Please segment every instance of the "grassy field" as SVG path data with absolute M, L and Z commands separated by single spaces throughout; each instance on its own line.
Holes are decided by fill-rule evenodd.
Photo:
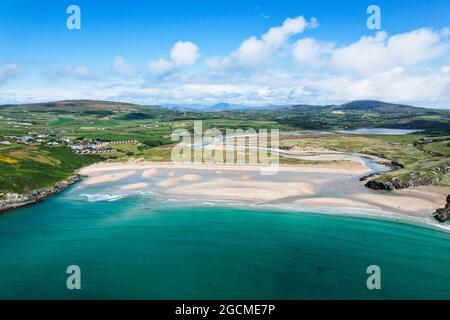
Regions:
M 283 147 L 290 147 L 294 146 L 322 148 L 339 151 L 364 153 L 381 157 L 387 159 L 396 161 L 404 166 L 404 168 L 386 173 L 376 178 L 381 181 L 387 181 L 396 179 L 404 181 L 410 179 L 416 179 L 420 177 L 431 177 L 436 185 L 450 186 L 449 173 L 442 172 L 441 168 L 445 168 L 450 166 L 450 161 L 448 153 L 448 145 L 450 141 L 448 136 L 434 137 L 422 134 L 414 134 L 393 136 L 391 135 L 365 135 L 361 136 L 351 135 L 335 135 L 306 136 L 301 138 L 295 137 L 288 137 L 282 140 L 280 144 Z M 438 142 L 433 142 L 437 139 L 441 140 Z
M 95 162 L 102 159 L 98 157 L 76 155 L 68 147 L 49 147 L 27 146 L 15 146 L 5 149 L 0 149 L 0 193 L 12 192 L 17 193 L 25 193 L 32 190 L 51 186 L 55 183 L 72 175 L 76 169 Z
M 48 186 L 72 174 L 73 170 L 90 163 L 106 159 L 121 160 L 131 158 L 158 161 L 169 161 L 171 152 L 171 133 L 176 129 L 184 128 L 192 132 L 194 120 L 203 120 L 203 129 L 216 128 L 225 133 L 225 129 L 279 129 L 285 132 L 305 129 L 322 130 L 368 127 L 381 127 L 422 128 L 428 130 L 423 134 L 396 136 L 315 135 L 302 137 L 291 136 L 282 140 L 282 145 L 286 147 L 294 145 L 324 147 L 329 149 L 367 153 L 395 160 L 405 165 L 404 169 L 383 175 L 377 179 L 408 178 L 412 175 L 433 175 L 436 167 L 445 165 L 450 155 L 450 112 L 372 102 L 352 103 L 340 106 L 289 106 L 272 110 L 256 110 L 203 112 L 172 110 L 157 107 L 102 101 L 63 101 L 38 104 L 0 106 L 0 141 L 8 139 L 13 143 L 9 145 L 0 144 L 0 192 L 24 192 L 37 188 Z M 95 156 L 77 155 L 65 146 L 47 147 L 47 142 L 67 137 L 72 141 L 92 140 L 111 141 L 136 140 L 139 144 L 112 145 L 116 152 Z M 16 142 L 11 136 L 40 136 L 46 136 L 43 142 L 33 142 L 28 145 Z M 436 184 L 449 185 L 449 176 L 440 174 Z M 295 160 L 282 157 L 281 163 L 305 163 L 301 160 Z

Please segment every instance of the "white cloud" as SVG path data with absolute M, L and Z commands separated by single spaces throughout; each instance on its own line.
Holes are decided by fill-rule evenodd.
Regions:
M 149 104 L 175 103 L 184 104 L 194 103 L 211 104 L 222 102 L 253 105 L 308 104 L 329 104 L 340 103 L 360 99 L 372 99 L 432 107 L 439 107 L 450 108 L 450 79 L 449 74 L 427 70 L 409 71 L 401 68 L 394 69 L 368 77 L 355 77 L 349 74 L 335 74 L 298 76 L 294 73 L 259 72 L 253 75 L 222 77 L 195 74 L 165 78 L 153 83 L 131 82 L 127 81 L 113 85 L 94 85 L 89 82 L 67 85 L 58 82 L 52 86 L 52 90 L 46 90 L 45 86 L 37 88 L 29 88 L 15 89 L 4 87 L 0 89 L 2 100 L 27 100 L 31 98 L 41 100 L 49 100 L 69 98 L 78 99 L 106 99 Z
M 85 66 L 77 66 L 73 67 L 69 66 L 67 66 L 66 65 L 65 70 L 66 75 L 71 77 L 78 78 L 91 78 L 93 74 L 89 68 Z
M 132 69 L 123 58 L 117 57 L 113 64 L 114 71 L 123 77 L 113 82 L 107 77 L 75 83 L 62 82 L 54 84 L 51 91 L 43 85 L 39 89 L 24 85 L 19 91 L 2 85 L 0 92 L 1 99 L 27 99 L 31 96 L 46 100 L 65 97 L 73 98 L 109 99 L 150 104 L 173 103 L 196 103 L 213 104 L 219 102 L 256 105 L 279 104 L 327 104 L 340 103 L 358 99 L 375 99 L 407 104 L 450 108 L 450 54 L 449 29 L 435 30 L 424 28 L 391 35 L 384 31 L 343 44 L 322 41 L 309 35 L 305 39 L 302 32 L 319 24 L 314 18 L 309 22 L 301 16 L 287 19 L 279 26 L 271 28 L 261 35 L 250 37 L 237 44 L 237 48 L 221 57 L 206 57 L 204 65 L 195 66 L 200 58 L 199 47 L 191 42 L 176 42 L 165 57 L 152 61 L 148 65 L 149 73 L 161 77 L 157 79 L 150 77 L 132 79 Z M 59 78 L 93 79 L 96 75 L 85 66 L 64 66 L 53 73 Z M 14 74 L 16 68 L 2 66 L 0 70 L 0 82 Z
M 11 63 L 0 66 L 0 84 L 6 82 L 6 81 L 16 77 L 21 73 L 20 69 L 18 65 L 14 63 Z
M 96 78 L 96 76 L 93 71 L 86 66 L 82 65 L 77 66 L 67 65 L 55 67 L 46 73 L 47 78 L 52 81 L 57 81 L 63 79 L 89 80 L 92 80 Z
M 173 62 L 169 60 L 164 59 L 160 59 L 155 61 L 150 62 L 148 67 L 150 72 L 151 73 L 157 76 L 159 76 L 167 74 L 173 70 L 175 66 Z
M 133 77 L 137 75 L 137 72 L 135 68 L 131 66 L 126 63 L 123 57 L 118 56 L 114 59 L 113 66 L 114 73 L 122 77 Z
M 383 72 L 396 67 L 416 67 L 421 64 L 436 58 L 448 51 L 449 46 L 448 42 L 444 40 L 445 36 L 444 32 L 438 32 L 425 28 L 424 28 L 405 33 L 394 35 L 389 37 L 385 31 L 378 32 L 375 36 L 367 36 L 363 37 L 358 41 L 346 46 L 337 49 L 333 51 L 331 59 L 332 65 L 336 70 L 353 73 L 360 76 L 367 76 L 376 73 Z
M 184 41 L 178 41 L 173 46 L 170 51 L 170 58 L 175 66 L 191 66 L 195 64 L 199 57 L 199 51 L 198 46 L 193 43 L 188 41 L 182 42 Z
M 192 66 L 196 63 L 200 55 L 198 46 L 192 42 L 186 41 L 177 41 L 172 47 L 169 55 L 169 59 L 163 59 L 163 58 L 150 62 L 148 67 L 151 74 L 158 76 L 166 75 L 176 69 L 176 68 Z
M 222 59 L 216 58 L 207 61 L 207 65 L 211 68 L 216 68 L 238 66 L 243 66 L 254 67 L 262 65 L 266 65 L 271 62 L 274 62 L 276 53 L 285 47 L 291 37 L 301 33 L 308 28 L 314 28 L 318 26 L 318 21 L 313 17 L 310 22 L 307 22 L 303 16 L 300 16 L 295 18 L 287 18 L 281 26 L 271 28 L 259 38 L 253 36 L 243 41 L 238 49 Z
M 297 65 L 304 67 L 322 67 L 328 63 L 327 60 L 328 56 L 332 51 L 334 47 L 333 43 L 317 41 L 312 38 L 304 38 L 298 40 L 292 47 L 292 52 L 293 58 Z

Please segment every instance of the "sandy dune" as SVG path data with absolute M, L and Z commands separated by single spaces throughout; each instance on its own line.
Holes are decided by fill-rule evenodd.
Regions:
M 158 173 L 158 169 L 156 168 L 152 168 L 150 169 L 144 170 L 142 174 L 142 177 L 145 178 L 150 178 L 157 174 Z
M 181 178 L 173 177 L 162 180 L 156 184 L 156 185 L 160 187 L 171 187 L 179 184 L 181 180 Z
M 431 218 L 431 213 L 445 205 L 446 197 L 450 192 L 450 188 L 430 186 L 412 188 L 392 192 L 368 190 L 359 180 L 360 176 L 370 171 L 363 161 L 349 161 L 344 164 L 296 165 L 280 165 L 278 173 L 272 176 L 264 176 L 260 174 L 260 167 L 251 165 L 201 164 L 182 164 L 142 162 L 136 163 L 100 163 L 81 169 L 79 173 L 88 177 L 84 184 L 88 186 L 108 182 L 117 182 L 119 190 L 133 190 L 154 188 L 150 191 L 173 198 L 215 200 L 226 200 L 264 204 L 283 204 L 296 205 L 300 207 L 359 208 L 364 212 L 366 208 L 373 215 L 377 212 L 392 213 L 411 218 Z M 120 185 L 120 181 L 138 172 L 137 180 L 130 184 Z M 152 183 L 148 183 L 148 178 L 152 178 Z
M 132 184 L 121 186 L 121 189 L 124 190 L 136 190 L 143 189 L 148 187 L 148 184 L 143 182 L 139 183 Z
M 201 197 L 211 199 L 245 201 L 273 201 L 282 199 L 286 197 L 297 196 L 310 195 L 314 193 L 314 185 L 307 183 L 287 183 L 260 181 L 233 180 L 229 179 L 219 178 L 206 183 L 198 183 L 186 185 L 180 185 L 164 190 L 165 194 L 182 196 Z
M 360 201 L 356 201 L 351 199 L 336 198 L 322 197 L 318 197 L 314 198 L 310 198 L 297 200 L 294 203 L 302 205 L 314 206 L 337 207 L 351 207 L 371 209 L 377 209 L 377 207 Z
M 188 174 L 181 177 L 181 179 L 185 181 L 195 182 L 196 181 L 200 181 L 204 178 L 200 175 Z
M 227 164 L 212 164 L 208 163 L 190 164 L 176 164 L 169 162 L 154 163 L 150 162 L 142 162 L 140 163 L 102 163 L 96 164 L 83 168 L 78 171 L 79 174 L 88 176 L 96 173 L 121 170 L 140 170 L 161 169 L 172 169 L 172 171 L 180 169 L 207 170 L 222 171 L 226 170 L 239 171 L 259 171 L 263 168 L 268 168 L 267 166 L 255 165 Z M 295 165 L 279 165 L 278 172 L 306 172 L 329 173 L 352 174 L 356 175 L 363 174 L 371 171 L 364 165 L 357 162 L 349 161 L 346 163 L 309 164 Z
M 373 205 L 380 208 L 385 208 L 392 209 L 396 211 L 401 211 L 408 212 L 411 214 L 425 212 L 431 208 L 436 207 L 436 204 L 431 201 L 417 197 L 405 196 L 399 196 L 396 194 L 360 194 L 353 197 L 357 199 Z
M 109 182 L 112 182 L 121 180 L 134 174 L 137 171 L 122 171 L 122 172 L 107 174 L 90 177 L 83 183 L 86 185 L 91 185 Z

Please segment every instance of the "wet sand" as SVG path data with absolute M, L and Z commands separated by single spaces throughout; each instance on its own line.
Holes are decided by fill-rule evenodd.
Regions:
M 280 165 L 278 173 L 272 176 L 260 175 L 260 166 L 252 165 L 194 164 L 153 163 L 149 162 L 129 163 L 100 163 L 81 169 L 79 173 L 88 177 L 84 183 L 85 187 L 113 182 L 121 190 L 149 190 L 160 195 L 176 199 L 218 201 L 224 200 L 267 205 L 286 205 L 303 210 L 308 207 L 315 208 L 344 209 L 342 208 L 372 210 L 371 214 L 380 211 L 412 217 L 422 217 L 431 218 L 431 214 L 438 208 L 444 206 L 450 188 L 432 186 L 418 187 L 391 192 L 370 190 L 359 181 L 359 177 L 372 171 L 362 161 L 351 159 L 344 163 L 332 163 L 313 165 Z M 325 158 L 331 159 L 328 153 Z M 335 156 L 342 157 L 341 153 Z

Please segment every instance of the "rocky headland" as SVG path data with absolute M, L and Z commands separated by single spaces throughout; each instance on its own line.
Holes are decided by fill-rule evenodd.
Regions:
M 49 196 L 60 192 L 64 190 L 68 187 L 81 179 L 80 175 L 76 174 L 57 183 L 49 188 L 44 188 L 30 191 L 26 194 L 8 193 L 0 195 L 0 213 L 20 207 L 35 203 L 45 199 Z

